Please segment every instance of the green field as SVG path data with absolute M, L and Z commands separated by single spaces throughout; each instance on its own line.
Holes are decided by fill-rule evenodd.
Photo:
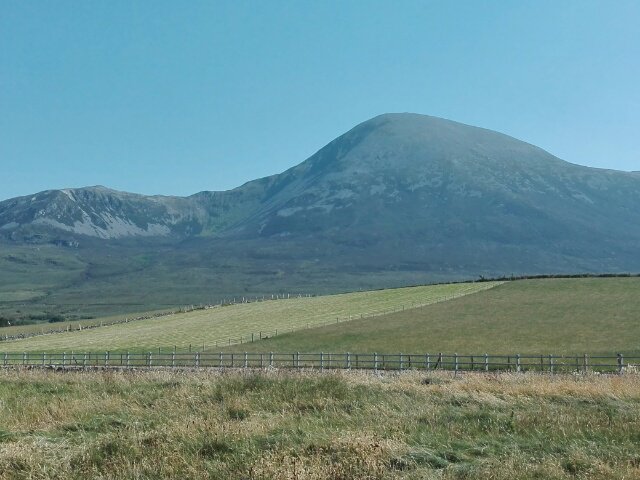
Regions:
M 37 335 L 42 335 L 49 334 L 50 331 L 67 331 L 78 330 L 89 327 L 107 325 L 124 321 L 131 318 L 152 316 L 155 314 L 164 314 L 178 311 L 178 309 L 166 309 L 162 310 L 148 311 L 113 315 L 96 318 L 77 320 L 71 320 L 49 323 L 51 322 L 40 322 L 23 325 L 16 325 L 0 328 L 0 336 Z
M 241 336 L 259 338 L 261 331 L 270 336 L 277 329 L 279 334 L 287 330 L 304 329 L 308 332 L 315 331 L 309 328 L 338 320 L 343 323 L 351 318 L 376 315 L 395 310 L 410 309 L 420 305 L 432 304 L 492 288 L 501 282 L 483 282 L 412 287 L 316 297 L 307 297 L 233 305 L 104 327 L 88 330 L 41 336 L 18 340 L 2 342 L 0 350 L 9 352 L 58 351 L 141 351 L 177 348 L 181 350 L 211 348 L 227 344 L 229 338 L 237 339 Z
M 422 480 L 634 479 L 640 477 L 640 378 L 637 374 L 618 376 L 590 375 L 585 376 L 509 374 L 491 375 L 474 374 L 454 376 L 445 373 L 380 375 L 358 373 L 210 372 L 50 372 L 0 369 L 0 479 L 164 479 L 189 478 L 272 480 L 381 480 L 385 479 Z
M 583 353 L 611 355 L 620 352 L 640 356 L 640 278 L 585 278 L 581 279 L 550 279 L 520 280 L 506 283 L 481 293 L 421 308 L 378 317 L 288 334 L 244 346 L 243 350 L 287 352 L 291 351 L 360 352 L 442 352 L 468 354 L 490 353 L 499 354 L 528 353 L 579 354 Z

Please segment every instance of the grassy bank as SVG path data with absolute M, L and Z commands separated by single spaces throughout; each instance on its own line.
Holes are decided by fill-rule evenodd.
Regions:
M 279 479 L 510 479 L 619 479 L 640 477 L 640 377 L 636 375 L 615 376 L 463 375 L 406 373 L 401 375 L 376 376 L 359 373 L 300 373 L 266 372 L 257 373 L 93 372 L 57 372 L 0 370 L 0 479 L 162 478 Z
M 640 278 L 585 278 L 581 279 L 542 279 L 508 282 L 487 291 L 446 302 L 375 318 L 358 320 L 347 323 L 287 334 L 256 343 L 243 345 L 243 349 L 250 351 L 400 352 L 441 352 L 473 354 L 488 352 L 494 354 L 539 354 L 546 353 L 574 355 L 583 353 L 611 355 L 620 352 L 636 355 L 640 354 Z

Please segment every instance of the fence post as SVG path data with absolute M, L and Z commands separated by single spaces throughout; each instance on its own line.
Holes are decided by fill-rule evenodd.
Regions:
M 351 357 L 350 352 L 347 352 L 346 357 L 346 368 L 350 370 L 351 368 Z
M 403 369 L 403 355 L 401 352 L 399 355 L 399 370 L 402 371 Z
M 176 364 L 176 355 L 175 346 L 173 352 L 172 350 L 171 361 L 172 362 L 171 364 L 172 368 L 175 368 Z
M 544 358 L 542 354 L 540 357 L 540 372 L 543 373 L 544 371 Z
M 108 367 L 109 365 L 109 351 L 105 352 L 105 367 Z
M 377 373 L 378 367 L 378 360 L 377 353 L 374 352 L 374 371 L 376 371 Z
M 152 352 L 149 352 L 148 359 L 148 366 L 151 367 L 152 365 Z
M 516 372 L 518 372 L 518 374 L 521 370 L 521 358 L 520 354 L 516 354 Z
M 248 353 L 246 352 L 244 352 L 244 368 L 246 369 L 248 366 Z
M 42 365 L 44 366 L 46 363 L 46 353 L 43 352 L 42 355 Z
M 195 355 L 195 367 L 198 368 L 199 368 L 200 364 L 200 352 L 196 352 Z
M 296 352 L 295 357 L 295 367 L 298 368 L 300 367 L 299 360 L 299 352 Z
M 618 353 L 617 356 L 618 369 L 618 373 L 621 374 L 623 373 L 624 366 L 624 362 L 623 355 L 620 353 Z
M 555 373 L 554 372 L 553 355 L 551 354 L 549 354 L 549 369 L 551 374 Z
M 7 366 L 8 354 L 6 352 L 3 355 L 3 365 Z
M 130 353 L 131 352 L 127 351 L 126 356 L 126 366 L 129 367 L 130 367 Z
M 269 355 L 269 367 L 273 367 L 273 352 L 270 352 Z
M 588 357 L 587 353 L 584 353 L 583 356 L 583 372 L 586 374 L 588 371 Z
M 470 358 L 471 362 L 471 369 L 472 371 L 475 370 L 474 356 L 472 354 Z
M 459 367 L 459 363 L 458 354 L 456 353 L 454 353 L 455 373 L 455 375 L 457 375 Z
M 322 371 L 324 368 L 324 359 L 323 352 L 320 352 L 320 367 Z
M 222 368 L 223 364 L 223 354 L 221 351 L 219 354 L 219 368 Z
M 438 357 L 438 359 L 436 364 L 436 368 L 438 368 L 442 369 L 442 352 L 439 352 Z
M 66 352 L 63 352 L 62 359 L 62 364 L 63 368 L 64 368 L 66 361 Z
M 87 362 L 87 354 L 86 351 L 83 355 L 83 368 L 85 368 L 86 370 Z
M 485 372 L 488 372 L 489 370 L 489 357 L 487 353 L 485 353 L 484 356 L 484 366 Z
M 264 364 L 264 354 L 262 353 L 260 353 L 260 368 L 263 368 Z
M 425 356 L 425 364 L 426 370 L 429 370 L 430 368 L 430 356 L 428 352 Z

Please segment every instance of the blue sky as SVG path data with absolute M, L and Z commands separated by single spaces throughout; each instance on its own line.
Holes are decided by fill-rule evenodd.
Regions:
M 138 193 L 187 195 L 198 191 L 227 189 L 300 163 L 328 142 L 360 122 L 381 113 L 410 111 L 443 117 L 503 132 L 537 145 L 566 160 L 584 165 L 640 171 L 640 2 L 634 1 L 361 1 L 89 1 L 43 1 L 3 0 L 0 4 L 0 199 L 51 189 L 99 184 Z

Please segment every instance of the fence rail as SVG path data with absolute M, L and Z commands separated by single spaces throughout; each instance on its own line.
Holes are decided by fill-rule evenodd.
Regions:
M 340 369 L 387 370 L 436 370 L 497 372 L 495 371 L 562 373 L 580 372 L 623 373 L 640 365 L 640 357 L 626 357 L 620 354 L 614 356 L 564 355 L 491 355 L 487 354 L 473 355 L 444 354 L 366 353 L 312 353 L 294 352 L 288 353 L 218 352 L 185 352 L 171 351 L 141 353 L 123 352 L 17 353 L 0 353 L 0 365 L 7 367 L 37 367 L 81 369 L 88 368 L 273 368 L 300 369 Z

